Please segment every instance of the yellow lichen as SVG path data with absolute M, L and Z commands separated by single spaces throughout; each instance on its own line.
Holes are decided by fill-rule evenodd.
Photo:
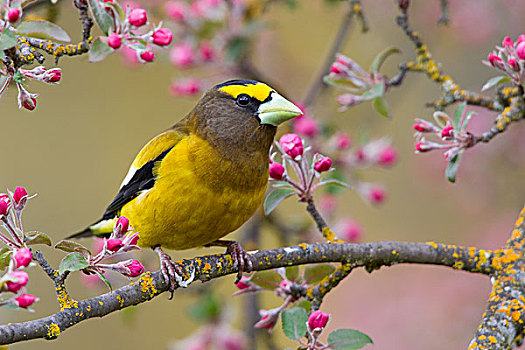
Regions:
M 158 292 L 154 286 L 153 279 L 151 276 L 151 274 L 149 271 L 144 274 L 143 275 L 138 281 L 141 286 L 141 291 L 144 293 L 149 293 L 149 296 L 152 297 Z
M 48 331 L 46 335 L 46 338 L 49 339 L 53 339 L 57 338 L 60 334 L 61 333 L 60 328 L 56 323 L 53 323 L 49 325 L 46 325 L 46 327 Z

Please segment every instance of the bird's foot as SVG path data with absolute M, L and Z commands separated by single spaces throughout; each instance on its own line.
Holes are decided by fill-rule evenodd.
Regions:
M 169 299 L 172 300 L 176 285 L 185 288 L 194 280 L 195 274 L 195 269 L 191 266 L 190 274 L 190 278 L 184 279 L 185 273 L 180 265 L 173 261 L 171 257 L 163 251 L 160 245 L 158 245 L 152 248 L 157 254 L 159 256 L 161 272 L 165 282 L 169 285 L 168 291 L 171 293 Z
M 251 272 L 252 268 L 253 268 L 251 260 L 248 254 L 237 241 L 223 240 L 218 240 L 205 245 L 206 247 L 213 246 L 219 246 L 226 247 L 226 253 L 230 253 L 233 261 L 234 267 L 238 267 L 238 272 L 237 277 L 234 283 L 239 282 L 242 277 L 243 272 Z

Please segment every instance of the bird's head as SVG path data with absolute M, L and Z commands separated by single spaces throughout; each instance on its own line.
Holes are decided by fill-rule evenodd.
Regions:
M 269 149 L 278 125 L 302 113 L 298 107 L 283 97 L 267 84 L 251 80 L 231 80 L 215 86 L 207 91 L 190 114 L 194 120 L 196 128 L 201 135 L 213 143 L 228 147 L 238 146 L 248 150 L 260 148 Z

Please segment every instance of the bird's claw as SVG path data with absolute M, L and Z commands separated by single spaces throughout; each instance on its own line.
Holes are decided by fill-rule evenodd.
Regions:
M 194 280 L 195 274 L 195 269 L 193 266 L 189 266 L 190 268 L 190 278 L 184 279 L 185 274 L 181 266 L 172 260 L 168 254 L 164 253 L 160 246 L 154 247 L 154 251 L 158 254 L 160 262 L 161 273 L 165 282 L 168 284 L 168 291 L 171 293 L 169 299 L 172 300 L 176 285 L 185 288 Z
M 243 272 L 251 272 L 253 266 L 249 255 L 242 247 L 238 242 L 234 241 L 228 241 L 227 248 L 226 252 L 231 254 L 234 266 L 234 267 L 238 267 L 238 273 L 236 278 L 235 283 L 238 283 L 242 277 Z

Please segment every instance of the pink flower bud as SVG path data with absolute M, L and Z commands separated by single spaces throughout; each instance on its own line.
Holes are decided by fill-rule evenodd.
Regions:
M 121 240 L 116 238 L 112 239 L 108 239 L 106 245 L 107 243 L 107 250 L 115 252 L 119 250 L 123 245 Z
M 366 163 L 367 159 L 366 153 L 362 147 L 361 147 L 357 149 L 355 153 L 355 158 L 357 162 L 361 164 Z
M 173 82 L 170 87 L 171 92 L 175 97 L 182 96 L 189 96 L 197 94 L 201 91 L 201 84 L 199 80 L 194 78 L 185 79 L 175 82 Z
M 329 320 L 330 316 L 330 315 L 321 311 L 317 310 L 313 312 L 312 312 L 308 318 L 308 325 L 311 331 L 312 331 L 318 328 L 321 329 L 325 327 Z
M 140 54 L 140 58 L 145 62 L 152 62 L 154 60 L 155 56 L 153 52 L 149 51 L 144 51 Z
M 425 122 L 419 122 L 413 125 L 413 129 L 419 132 L 424 132 L 422 133 L 431 132 L 435 132 L 436 130 L 436 129 L 431 123 Z
M 283 177 L 284 172 L 285 170 L 282 164 L 281 164 L 277 162 L 274 162 L 270 164 L 269 169 L 269 174 L 270 178 L 277 180 L 281 180 Z
M 416 142 L 415 148 L 416 152 L 421 152 L 419 153 L 427 152 L 433 149 L 433 147 L 432 147 L 427 144 L 423 142 L 418 142 L 417 144 Z
M 376 205 L 381 203 L 385 200 L 386 196 L 386 191 L 382 187 L 374 186 L 370 186 L 369 190 L 368 191 L 367 198 L 369 202 Z
M 521 42 L 516 48 L 516 53 L 519 58 L 523 60 L 525 60 L 525 42 Z
M 20 204 L 21 201 L 25 198 L 27 198 L 27 192 L 25 188 L 23 187 L 17 186 L 15 189 L 13 196 L 13 200 L 14 200 L 16 204 Z
M 36 107 L 36 102 L 37 104 L 36 98 L 39 94 L 33 94 L 28 92 L 22 85 L 17 83 L 18 91 L 18 101 L 19 109 L 26 108 L 26 109 L 31 111 L 35 109 Z
M 525 42 L 525 35 L 520 35 L 517 40 L 516 44 L 518 45 L 523 42 Z
M 129 277 L 136 277 L 142 274 L 145 270 L 143 264 L 139 261 L 135 259 L 133 259 L 128 265 L 124 265 L 130 270 L 130 273 L 125 273 L 123 274 Z
M 454 129 L 453 127 L 449 125 L 444 127 L 441 132 L 441 137 L 443 138 L 447 138 L 452 137 L 452 132 Z
M 14 255 L 14 258 L 16 262 L 16 267 L 18 268 L 27 267 L 32 260 L 32 254 L 29 248 L 21 248 L 16 251 Z
M 13 278 L 14 278 L 18 281 L 8 281 L 6 282 L 7 290 L 14 293 L 18 292 L 22 288 L 27 285 L 29 277 L 28 276 L 27 272 L 23 271 L 14 271 L 10 273 L 9 272 L 8 277 Z
M 511 48 L 515 45 L 514 44 L 512 40 L 509 36 L 506 36 L 503 40 L 502 44 L 504 48 L 509 49 L 507 48 Z
M 502 62 L 502 60 L 501 58 L 497 56 L 492 53 L 489 53 L 488 58 L 488 59 L 490 63 L 493 67 L 500 67 Z
M 42 76 L 42 80 L 47 83 L 58 83 L 61 79 L 61 69 L 59 68 L 54 68 L 44 72 Z
M 282 136 L 279 142 L 284 152 L 294 159 L 302 155 L 304 150 L 302 140 L 298 135 L 293 133 L 289 133 Z
M 36 297 L 34 295 L 30 294 L 23 294 L 21 295 L 20 295 L 15 299 L 19 307 L 24 308 L 26 308 L 30 306 L 36 301 Z
M 294 126 L 294 130 L 295 132 L 306 136 L 312 138 L 318 135 L 319 129 L 318 123 L 315 119 L 308 117 L 305 116 L 295 121 Z
M 518 61 L 515 57 L 511 57 L 513 58 L 509 58 L 507 62 L 508 65 L 511 66 L 514 71 L 519 71 L 520 69 L 520 67 Z
M 336 136 L 336 148 L 339 150 L 343 150 L 350 146 L 351 145 L 351 141 L 350 137 L 346 134 L 340 134 Z
M 216 53 L 213 47 L 207 42 L 204 42 L 200 44 L 199 49 L 199 54 L 202 60 L 206 62 L 212 61 L 215 57 Z
M 262 328 L 270 330 L 276 325 L 279 315 L 279 310 L 277 309 L 273 309 L 271 310 L 260 310 L 259 312 L 262 316 L 260 320 L 254 325 L 254 328 Z
M 250 279 L 249 277 L 243 276 L 240 281 L 236 283 L 237 288 L 241 290 L 249 288 L 252 284 L 251 285 Z
M 6 201 L 2 199 L 0 199 L 0 217 L 6 214 L 9 206 L 9 201 Z
M 377 161 L 379 165 L 385 166 L 389 166 L 393 164 L 397 159 L 397 154 L 396 150 L 392 147 L 385 147 L 379 152 Z
M 12 8 L 8 10 L 8 15 L 7 13 L 8 19 L 8 21 L 12 23 L 17 22 L 20 17 L 20 10 L 17 8 Z
M 131 10 L 129 14 L 128 19 L 130 24 L 136 27 L 138 27 L 142 26 L 147 23 L 147 14 L 145 10 L 140 8 L 136 8 L 132 10 Z
M 36 98 L 30 97 L 30 98 L 24 101 L 23 103 L 23 107 L 30 111 L 34 110 L 36 108 L 36 104 L 37 104 Z
M 335 73 L 333 74 L 341 75 L 343 73 L 340 67 L 339 68 L 339 64 L 337 62 L 333 64 L 332 64 L 330 68 L 330 72 Z
M 341 95 L 337 97 L 337 102 L 346 107 L 350 107 L 362 102 L 363 98 L 360 96 L 347 93 Z
M 117 234 L 124 234 L 128 231 L 129 227 L 129 219 L 128 219 L 124 216 L 120 216 L 117 221 L 115 225 L 115 229 L 117 232 Z
M 193 48 L 190 44 L 186 43 L 182 43 L 173 47 L 170 53 L 170 60 L 173 65 L 180 68 L 188 67 L 194 63 L 194 55 Z
M 138 234 L 129 242 L 129 245 L 137 245 L 139 238 L 140 238 Z
M 170 1 L 165 4 L 164 9 L 164 10 L 168 17 L 172 19 L 177 22 L 181 22 L 184 21 L 187 15 L 189 9 L 186 3 L 179 1 Z
M 171 31 L 168 29 L 163 28 L 154 32 L 152 36 L 153 43 L 160 46 L 165 46 L 170 44 L 172 40 L 173 36 Z
M 116 50 L 117 49 L 121 47 L 122 43 L 122 41 L 120 35 L 115 33 L 113 33 L 108 36 L 107 45 Z
M 324 172 L 330 169 L 332 165 L 332 160 L 328 157 L 323 157 L 323 158 L 316 162 L 314 166 L 315 171 L 320 172 L 318 173 Z
M 358 241 L 361 236 L 363 231 L 362 226 L 358 221 L 351 219 L 347 219 L 339 223 L 337 231 L 339 232 L 338 236 L 345 241 L 350 242 L 354 242 Z

